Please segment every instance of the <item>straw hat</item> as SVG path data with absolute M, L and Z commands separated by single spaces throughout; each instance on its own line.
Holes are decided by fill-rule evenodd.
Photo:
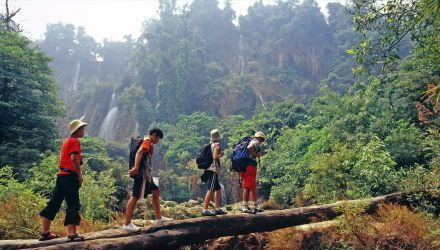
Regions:
M 265 140 L 265 136 L 266 137 L 264 133 L 260 131 L 258 133 L 257 131 L 253 137 L 254 138 L 263 138 L 261 139 Z
M 219 130 L 217 129 L 213 129 L 210 133 L 211 138 L 211 142 L 217 142 L 221 140 L 222 138 L 222 136 Z
M 87 125 L 87 123 L 80 121 L 82 120 L 77 119 L 72 121 L 71 121 L 69 125 L 69 131 L 71 136 L 74 133 L 80 128 Z

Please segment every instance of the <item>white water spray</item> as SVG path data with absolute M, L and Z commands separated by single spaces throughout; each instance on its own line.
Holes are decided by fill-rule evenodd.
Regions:
M 75 76 L 72 83 L 70 87 L 71 90 L 76 91 L 77 91 L 77 84 L 79 76 L 80 71 L 80 67 L 81 65 L 79 60 L 76 67 L 76 69 Z
M 107 140 L 115 140 L 115 124 L 118 111 L 118 109 L 116 105 L 116 96 L 114 92 L 112 95 L 109 112 L 107 114 L 104 119 L 100 129 L 99 136 L 99 137 L 103 138 Z

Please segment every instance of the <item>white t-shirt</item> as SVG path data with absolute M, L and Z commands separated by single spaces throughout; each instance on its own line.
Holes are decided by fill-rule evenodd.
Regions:
M 261 142 L 260 141 L 256 139 L 252 139 L 249 144 L 250 145 L 251 145 L 255 148 L 256 152 L 259 152 L 259 148 L 261 144 Z M 255 159 L 256 157 L 250 154 L 250 158 L 252 159 Z
M 216 172 L 218 174 L 222 173 L 221 172 L 220 166 L 220 162 L 218 158 L 217 162 L 215 159 L 209 168 L 206 170 L 210 170 Z M 213 156 L 214 154 L 214 150 L 216 149 L 220 150 L 220 144 L 217 142 L 211 144 L 211 149 Z

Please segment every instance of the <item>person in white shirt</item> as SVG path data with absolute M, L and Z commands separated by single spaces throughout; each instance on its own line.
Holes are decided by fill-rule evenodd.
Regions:
M 210 132 L 211 139 L 210 140 L 211 150 L 213 157 L 213 162 L 209 168 L 204 171 L 202 178 L 207 183 L 208 189 L 204 201 L 204 207 L 202 213 L 203 216 L 211 216 L 222 215 L 227 213 L 220 208 L 221 204 L 220 202 L 221 198 L 221 187 L 218 179 L 221 172 L 220 159 L 225 153 L 220 149 L 220 140 L 222 139 L 222 135 L 218 129 L 215 129 Z M 208 209 L 211 199 L 212 193 L 214 193 L 214 197 L 215 211 L 213 212 Z
M 256 189 L 257 163 L 257 158 L 259 158 L 263 155 L 260 151 L 260 147 L 262 143 L 264 143 L 266 135 L 262 132 L 257 132 L 253 137 L 247 148 L 249 153 L 250 159 L 245 172 L 241 172 L 240 175 L 243 181 L 242 185 L 243 189 L 242 197 L 243 201 L 241 211 L 245 213 L 255 213 L 264 211 L 260 207 L 257 200 L 256 193 Z M 253 209 L 250 209 L 249 204 L 250 199 L 253 203 Z

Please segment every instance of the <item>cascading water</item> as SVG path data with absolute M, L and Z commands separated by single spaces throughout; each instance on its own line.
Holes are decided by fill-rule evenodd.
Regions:
M 75 74 L 73 81 L 70 87 L 70 90 L 77 91 L 77 84 L 79 76 L 80 70 L 80 65 L 81 67 L 80 61 L 78 61 Z
M 244 75 L 243 74 L 244 68 L 245 67 L 244 58 L 243 56 L 239 56 L 240 64 L 240 76 Z
M 240 72 L 240 76 L 242 76 L 244 72 L 245 66 L 245 62 L 243 54 L 243 37 L 244 36 L 240 35 L 239 44 L 239 55 L 238 60 L 239 58 Z
M 263 107 L 265 106 L 263 99 L 261 94 L 258 94 L 260 100 Z
M 115 124 L 117 116 L 118 110 L 117 106 L 116 105 L 116 96 L 114 92 L 111 99 L 109 111 L 105 117 L 99 131 L 99 137 L 100 137 L 107 140 L 115 140 Z

